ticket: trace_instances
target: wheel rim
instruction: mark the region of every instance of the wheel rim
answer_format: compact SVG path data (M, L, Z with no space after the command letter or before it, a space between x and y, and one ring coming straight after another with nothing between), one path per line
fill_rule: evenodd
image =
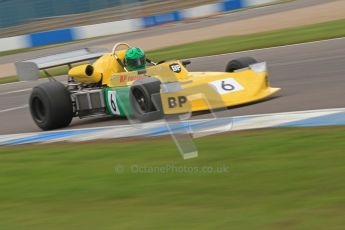
M139 106L139 107L141 111L146 113L149 112L149 104L147 99L145 95L142 91L142 90L135 88L132 92L135 99L135 100Z
M45 119L46 111L45 112L45 107L41 99L37 97L35 97L32 101L32 110L33 116L36 121L41 122Z

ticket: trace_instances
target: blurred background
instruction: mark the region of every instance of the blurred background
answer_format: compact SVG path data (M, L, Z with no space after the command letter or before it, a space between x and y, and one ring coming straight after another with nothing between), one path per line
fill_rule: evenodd
M46 30L50 30L70 26L75 26L91 24L135 18L182 9L205 4L219 2L216 0L191 0L187 1L179 0L170 0L166 1L152 0L63 0L0 0L0 36L5 37Z
M0 0L0 230L109 229L159 229L255 229L276 230L345 229L345 184L342 178L345 174L345 106L344 102L345 82L345 0L106 0ZM194 139L200 157L183 162L174 143L170 138L154 136L144 138L152 129L131 129L126 119L110 117L75 118L69 127L53 132L42 132L32 120L28 100L34 87L49 81L43 70L38 81L19 81L15 63L29 60L39 64L49 56L83 49L87 47L111 49L116 42L125 42L144 49L152 61L190 59L189 71L223 71L229 61L248 56L268 63L270 85L282 88L281 92L267 100L231 108L232 133ZM48 69L55 80L66 83L68 66ZM226 168L230 170L213 173L199 171L204 167L213 169ZM206 113L192 117L200 121L215 118ZM197 169L193 171L169 171L169 167ZM160 133L167 128L164 124L153 130ZM144 172L153 168L163 169L167 172ZM139 139L130 135L140 135Z

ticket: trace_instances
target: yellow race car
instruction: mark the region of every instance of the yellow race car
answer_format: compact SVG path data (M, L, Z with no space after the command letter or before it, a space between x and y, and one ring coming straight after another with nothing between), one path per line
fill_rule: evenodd
M23 80L33 79L35 74L29 71L28 65L34 66L38 70L46 69L55 66L71 64L97 58L95 62L81 65L71 68L68 73L69 79L66 85L54 80L37 86L33 89L29 102L32 118L41 129L48 130L65 127L69 125L73 117L82 118L92 116L105 115L127 117L132 117L145 122L160 119L165 115L178 114L229 107L256 101L266 98L280 90L279 88L270 88L266 63L258 63L255 59L248 57L240 58L229 62L226 68L226 72L190 72L185 68L191 61L171 61L155 63L147 59L145 60L148 64L144 70L129 71L124 58L127 50L131 48L128 44L120 43L115 45L111 53L97 53L90 52L77 55L69 53L58 57L47 57L28 61L24 63L18 63L17 68Z

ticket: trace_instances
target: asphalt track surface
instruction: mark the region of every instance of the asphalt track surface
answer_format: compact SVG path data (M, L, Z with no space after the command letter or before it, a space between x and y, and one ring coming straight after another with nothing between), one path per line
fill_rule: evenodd
M244 56L252 56L261 61L267 61L269 68L271 85L274 87L279 87L283 90L271 98L260 102L230 109L230 114L234 116L270 113L345 107L345 38L280 47L257 50L192 59L192 64L189 68L190 71L223 71L226 64L229 60ZM0 134L9 134L39 131L39 130L32 121L27 104L31 89L35 85L47 80L46 79L34 82L23 82L0 85ZM127 119L105 118L90 118L81 120L76 117L68 128L83 128L127 124ZM198 118L204 118L211 115L206 114L195 117ZM59 77L58 80L64 80L65 77Z
M48 48L22 53L0 57L0 64L15 63L13 62L31 59L58 53L66 52L87 47L102 46L105 44L113 44L134 39L149 37L157 35L166 34L181 31L191 30L219 24L238 21L281 12L298 9L331 2L336 1L336 0L298 0L290 2L266 6L257 8L247 9L242 11L225 14L220 16L198 21L190 22L183 22L163 27L156 27L140 31L130 33L111 36L95 39L87 40L75 43L66 44L66 45Z

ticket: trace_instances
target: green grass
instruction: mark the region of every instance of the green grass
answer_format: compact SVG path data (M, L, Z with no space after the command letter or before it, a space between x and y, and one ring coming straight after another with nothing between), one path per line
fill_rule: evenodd
M259 33L240 36L231 36L198 42L169 47L149 52L149 57L152 59L164 60L173 59L178 59L203 56L220 54L254 49L271 47L285 45L307 42L334 38L345 37L345 20L338 20L329 22L318 24L287 29L269 32Z
M0 229L32 230L49 229L222 229L263 229L267 230L286 229L308 230L313 229L342 229L345 224L345 163L345 127L334 128L294 129L251 131L202 138L195 141L201 157L183 162L170 138L135 141L135 140L98 143L32 146L0 148ZM135 173L129 169L136 166L144 167L163 167L167 165L202 167L229 167L229 172L212 174L204 173ZM114 172L117 166L123 167L124 173Z
M326 39L345 37L345 20L338 20L330 22L313 25L294 28L262 33L252 34L240 36L233 36L198 42L176 46L169 47L148 52L148 57L153 60L159 61L160 60L166 60L179 59L203 56L220 54L254 49L301 43ZM18 81L17 76L12 76L8 77L0 77L0 84L5 83ZM56 70L50 71L54 75L62 75L67 73L67 68L56 68ZM41 77L45 77L42 74Z
M19 81L18 80L17 76L8 76L4 77L0 77L0 84L10 83L15 82Z
M48 73L52 76L57 76L67 74L68 70L69 70L68 66L60 66L62 67L58 67L47 70ZM46 73L45 73L42 71L40 71L40 78L44 78L47 77Z
M38 49L36 48L21 48L23 49L18 49L5 51L1 51L0 53L0 57L2 56L6 56L15 54L28 52L31 51Z
M48 73L52 76L58 76L67 74L69 69L67 66L63 66L61 67L57 67L47 70ZM17 76L9 76L5 77L0 77L0 84L10 83L14 82L17 82L18 80ZM40 71L40 78L45 78L48 76L42 71Z

